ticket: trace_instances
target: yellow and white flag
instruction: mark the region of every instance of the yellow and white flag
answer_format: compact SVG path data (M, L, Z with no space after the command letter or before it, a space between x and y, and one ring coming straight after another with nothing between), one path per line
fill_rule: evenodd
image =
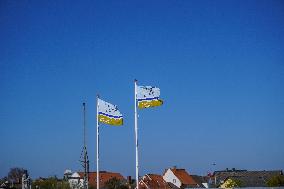
M137 86L137 96L138 108L147 108L152 107L159 106L163 104L163 102L160 98L159 100L160 93L160 89L156 87L148 86Z
M117 106L110 103L104 101L98 98L98 118L99 122L110 125L114 125L116 126L123 125L123 117L119 110L118 110Z

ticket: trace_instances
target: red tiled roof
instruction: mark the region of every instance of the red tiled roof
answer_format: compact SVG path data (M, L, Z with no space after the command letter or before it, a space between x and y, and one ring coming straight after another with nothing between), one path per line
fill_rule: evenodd
M197 185L197 184L191 176L187 173L185 169L178 169L172 168L171 170L174 174L181 182L182 184L187 185Z
M139 182L139 186L140 186L139 188L143 189L147 189L147 187L153 189L170 189L169 185L164 180L162 176L161 175L153 174L145 174L147 175L143 176L142 181Z
M99 177L100 181L100 187L103 187L107 181L113 178L115 178L119 180L125 180L123 176L119 173L115 173L103 171L100 171ZM97 183L97 172L89 172L89 185L95 187L96 187ZM82 179L84 177L84 173L82 172L78 172L78 173Z

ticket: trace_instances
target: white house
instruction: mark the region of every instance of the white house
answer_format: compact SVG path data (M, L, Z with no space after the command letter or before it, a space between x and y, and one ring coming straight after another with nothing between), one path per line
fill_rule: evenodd
M167 169L166 169L164 174L163 175L163 179L167 182L175 186L175 187L182 188L182 189L189 188L198 187L198 185L192 177L187 173L185 169L178 169L175 167Z

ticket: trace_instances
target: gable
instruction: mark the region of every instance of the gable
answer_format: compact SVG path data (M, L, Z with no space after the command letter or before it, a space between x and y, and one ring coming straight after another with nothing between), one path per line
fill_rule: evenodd
M175 175L171 169L167 169L163 176L163 178L166 182L171 183L176 186L180 188L182 184L178 177Z

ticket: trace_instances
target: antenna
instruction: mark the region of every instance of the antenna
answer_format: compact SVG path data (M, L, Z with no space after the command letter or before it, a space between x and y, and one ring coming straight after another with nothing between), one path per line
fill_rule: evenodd
M83 122L84 134L83 138L84 142L84 149L86 146L86 110L85 105L86 105L84 101L83 106Z
M88 189L89 172L89 163L87 151L86 142L86 104L84 101L83 106L83 149L81 153L80 159L84 159L79 161L82 163L82 167L84 168L84 176L83 187L84 189ZM83 153L83 158L82 156Z

